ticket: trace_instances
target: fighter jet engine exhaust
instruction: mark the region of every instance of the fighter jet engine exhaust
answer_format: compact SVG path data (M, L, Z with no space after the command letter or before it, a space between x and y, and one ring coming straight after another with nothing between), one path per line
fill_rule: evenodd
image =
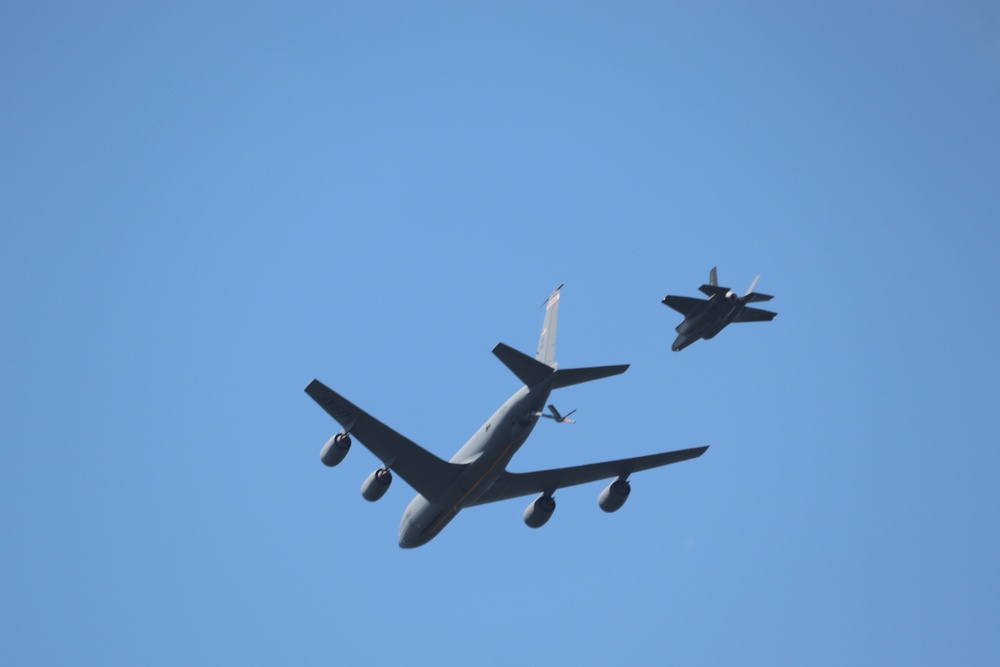
M525 524L532 528L538 528L544 525L551 517L556 506L556 502L552 496L547 494L542 494L526 508L523 517Z
M320 456L322 463L329 467L335 466L344 460L351 446L351 439L349 435L345 433L338 433L327 441L321 451Z
M604 489L600 495L598 501L600 508L604 511L609 513L614 512L621 508L628 498L631 491L630 485L628 481L624 479L617 479Z
M392 473L387 469L383 468L379 468L369 475L367 479L363 482L361 489L361 493L364 498L373 503L383 497L389 488L392 481Z

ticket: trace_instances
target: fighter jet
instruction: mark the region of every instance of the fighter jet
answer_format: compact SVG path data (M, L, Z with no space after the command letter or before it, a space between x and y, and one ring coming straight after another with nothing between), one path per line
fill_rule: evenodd
M559 422L572 422L550 405L551 415L542 412L552 390L624 373L628 365L575 368L559 368L555 360L557 317L560 294L558 287L547 301L545 318L535 359L500 342L492 351L521 381L522 387L499 408L449 461L444 461L400 434L316 379L304 391L343 427L321 450L320 459L327 466L337 466L349 451L354 436L381 461L381 466L369 475L360 489L365 500L376 501L385 495L395 473L418 492L406 509L400 524L398 541L400 548L416 548L432 540L461 510L482 504L538 494L523 514L525 524L537 529L548 521L556 506L554 495L560 489L606 479L614 480L598 496L598 507L609 513L620 509L631 493L629 477L635 473L700 457L709 448L705 446L535 472L509 472L506 467L542 417L550 417Z
M690 345L699 339L711 339L731 322L771 321L777 313L761 309L747 307L748 303L772 300L773 296L752 292L761 275L757 276L743 296L737 296L730 288L718 286L717 270L714 266L710 272L709 283L698 288L710 298L706 300L690 297L667 295L661 302L686 316L676 328L678 336L672 345L672 351L679 351Z

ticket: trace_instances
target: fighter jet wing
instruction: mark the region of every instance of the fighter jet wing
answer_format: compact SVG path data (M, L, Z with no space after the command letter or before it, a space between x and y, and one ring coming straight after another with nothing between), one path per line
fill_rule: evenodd
M747 307L743 309L737 317L732 321L739 322L769 321L773 320L777 313L761 309Z
M444 461L390 428L320 382L314 379L305 389L306 393L364 446L419 493L433 502L457 477L465 466Z
M706 303L706 300L690 297L667 295L662 301L663 304L687 316L697 308Z
M558 489L616 477L625 477L632 473L696 458L702 455L709 447L700 447L613 461L527 473L504 472L487 492L472 504L477 505L541 493L553 493Z

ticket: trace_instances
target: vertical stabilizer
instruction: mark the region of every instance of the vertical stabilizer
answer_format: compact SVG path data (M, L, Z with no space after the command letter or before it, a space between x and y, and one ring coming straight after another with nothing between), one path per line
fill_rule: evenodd
M718 286L717 271L717 267L713 267L710 271L709 283L708 284L713 287Z
M558 367L555 358L558 311L560 291L563 285L562 284L553 291L545 304L546 312L535 359L553 368Z

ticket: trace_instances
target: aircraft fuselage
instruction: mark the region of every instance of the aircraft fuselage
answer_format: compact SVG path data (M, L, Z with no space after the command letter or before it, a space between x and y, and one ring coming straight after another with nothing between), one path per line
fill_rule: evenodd
M735 320L745 306L741 300L735 297L716 295L707 300L703 306L684 319L675 329L679 335L672 346L672 350L678 351L700 339L711 339L716 335L726 326Z
M404 512L399 531L399 546L405 548L418 547L430 541L465 507L473 503L494 484L534 428L552 390L552 380L531 388L524 386L504 403L452 458L450 462L469 465L440 498L433 502L419 494L413 499Z

